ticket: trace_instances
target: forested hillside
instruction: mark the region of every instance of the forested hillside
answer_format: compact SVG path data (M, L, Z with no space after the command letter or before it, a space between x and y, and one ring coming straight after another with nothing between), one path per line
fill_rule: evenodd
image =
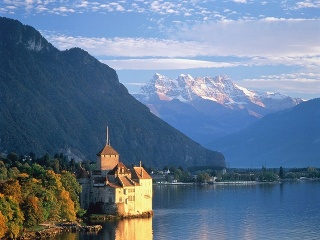
M152 114L149 109L131 96L123 85L119 83L116 72L81 49L75 48L61 52L44 39L38 31L31 27L23 25L19 22L8 18L0 18L0 130L0 152L15 152L21 154L28 154L32 151L38 155L51 154L70 151L82 159L95 160L96 154L105 144L105 130L108 125L111 144L120 154L121 160L126 164L138 164L141 160L146 166L161 167L165 165L188 166L204 165L225 166L224 158L221 153L207 150Z

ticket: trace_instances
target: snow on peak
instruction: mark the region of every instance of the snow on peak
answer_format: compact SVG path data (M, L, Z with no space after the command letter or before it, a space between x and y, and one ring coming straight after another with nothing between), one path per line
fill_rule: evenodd
M173 99L177 99L183 102L190 102L198 98L213 101L221 104L227 107L232 108L236 107L241 109L248 104L254 104L262 107L273 108L277 108L277 101L284 101L283 102L281 108L285 106L289 106L294 100L285 95L278 93L261 93L253 91L237 85L226 75L221 75L214 77L207 76L205 77L195 77L195 78L188 74L181 74L175 79L170 78L160 74L156 73L147 85L143 86L140 91L145 99L157 99L169 101ZM282 100L289 99L285 101Z

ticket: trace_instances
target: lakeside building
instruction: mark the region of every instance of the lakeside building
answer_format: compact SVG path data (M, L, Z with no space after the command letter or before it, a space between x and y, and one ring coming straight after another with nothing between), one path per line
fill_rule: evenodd
M145 169L140 165L131 169L127 168L120 160L120 155L110 144L107 131L107 139L106 144L102 150L97 153L97 170L91 171L89 174L85 169L81 168L77 175L77 180L82 187L82 191L80 195L80 204L82 208L87 210L92 213L97 213L115 215L123 217L134 216L148 216L152 215L152 179Z

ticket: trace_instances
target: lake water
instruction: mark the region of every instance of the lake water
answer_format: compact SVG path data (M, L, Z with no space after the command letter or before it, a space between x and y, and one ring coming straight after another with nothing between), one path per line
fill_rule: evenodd
M160 239L278 239L320 239L320 182L301 182L295 182L278 184L232 185L208 185L202 186L184 185L169 185L154 186L154 199L153 203L154 217L149 219L133 219L103 224L103 230L98 234L66 234L55 238L63 240L72 239L102 239L106 240L133 239L137 240Z

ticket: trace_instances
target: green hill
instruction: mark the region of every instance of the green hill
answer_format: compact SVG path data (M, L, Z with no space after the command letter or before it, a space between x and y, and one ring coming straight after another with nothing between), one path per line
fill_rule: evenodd
M148 166L161 167L165 165L174 165L189 166L206 165L225 166L224 158L222 154L204 148L150 113L149 109L133 98L119 81L115 70L100 62L86 52L78 48L60 51L53 46L32 27L23 25L18 21L0 17L0 152L13 151L23 155L32 151L39 155L47 153L52 154L70 149L73 153L90 160L95 160L95 155L105 144L106 135L105 130L109 125L109 136L111 140L111 144L120 154L121 160L127 164L137 164L141 161Z

